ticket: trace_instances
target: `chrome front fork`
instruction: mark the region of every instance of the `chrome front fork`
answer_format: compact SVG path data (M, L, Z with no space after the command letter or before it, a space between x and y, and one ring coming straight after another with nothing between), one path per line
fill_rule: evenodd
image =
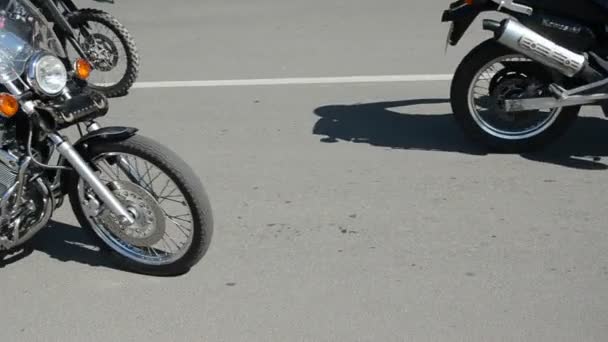
M132 167L129 163L127 159L122 156L118 156L117 160L119 169L124 172L130 180L136 184L138 184L141 179L137 176ZM102 127L98 123L94 121L90 121L90 122L86 124L86 129L89 133L100 129Z
M102 127L95 121L91 121L86 124L86 129L89 133L100 129Z
M135 222L133 217L129 211L125 207L99 178L87 163L70 143L57 134L50 134L49 138L54 144L57 150L71 165L80 176L91 188L100 199L119 219L121 224L131 225Z

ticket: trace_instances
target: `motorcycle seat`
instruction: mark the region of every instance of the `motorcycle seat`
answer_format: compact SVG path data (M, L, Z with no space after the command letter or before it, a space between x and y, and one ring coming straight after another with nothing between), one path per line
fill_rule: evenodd
M585 23L608 23L608 0L581 0L577 1L567 0L516 0L517 3L529 6L536 10L541 10L549 14L562 16Z
M608 10L608 0L593 0L591 1L602 7L603 9Z

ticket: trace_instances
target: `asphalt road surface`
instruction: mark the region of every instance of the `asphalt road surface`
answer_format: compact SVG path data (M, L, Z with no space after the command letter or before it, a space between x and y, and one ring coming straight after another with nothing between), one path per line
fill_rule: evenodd
M0 341L604 341L608 335L607 170L606 121L600 118L598 108L589 108L568 135L542 153L527 156L487 154L465 140L453 122L447 97L450 82L411 82L134 89L129 96L112 102L113 109L103 123L133 125L175 150L193 166L205 184L215 210L216 234L208 255L189 274L176 278L154 278L117 271L84 235L67 207L57 214L54 223L37 237L35 251L0 268ZM451 74L467 49L488 36L476 28L459 47L444 54L446 26L438 23L445 1L349 0L224 0L122 1L116 4L79 3L84 6L98 6L112 12L135 34L142 57L142 82L268 78Z

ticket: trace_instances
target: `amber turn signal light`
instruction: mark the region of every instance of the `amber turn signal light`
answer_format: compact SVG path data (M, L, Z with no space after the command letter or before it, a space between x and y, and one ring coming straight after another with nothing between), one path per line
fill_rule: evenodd
M77 59L74 65L74 69L76 77L82 80L84 80L88 79L90 75L92 70L92 66L91 65L87 60L83 59Z
M7 93L0 93L0 113L5 116L9 118L13 116L18 112L19 108L19 103L17 99L13 96Z
M476 0L465 0L465 3L468 5L473 5L475 1Z

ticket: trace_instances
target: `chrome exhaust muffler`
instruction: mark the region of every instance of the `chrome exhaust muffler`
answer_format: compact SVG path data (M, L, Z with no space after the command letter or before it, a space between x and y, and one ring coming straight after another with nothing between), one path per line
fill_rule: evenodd
M586 56L572 51L558 45L523 25L511 19L506 19L501 22L493 20L487 19L483 21L483 28L493 32L497 41L511 49L524 55L546 66L556 70L562 74L571 77L579 75L586 79L596 79L598 75L597 71L590 67Z

